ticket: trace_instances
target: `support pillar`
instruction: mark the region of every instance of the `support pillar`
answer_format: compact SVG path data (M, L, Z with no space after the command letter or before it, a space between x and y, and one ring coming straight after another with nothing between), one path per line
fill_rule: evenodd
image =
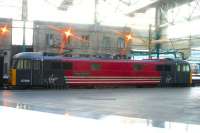
M156 9L155 25L155 32L156 32L155 36L155 40L160 40L161 38L161 28L160 28L162 16L161 18L161 10L159 6L157 6ZM156 43L155 46L156 51L157 55L157 59L159 59L160 55L160 51L161 45L160 43Z

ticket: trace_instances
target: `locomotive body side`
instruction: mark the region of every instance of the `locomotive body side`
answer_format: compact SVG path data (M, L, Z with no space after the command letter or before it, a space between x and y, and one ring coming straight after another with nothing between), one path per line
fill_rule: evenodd
M91 86L102 85L108 85L113 86L126 85L141 86L145 85L164 86L188 86L192 84L191 70L188 62L180 60L167 59L153 60L123 60L89 59L90 58L85 59L64 57L62 56L45 56L41 53L35 52L27 52L18 54L13 57L13 64L11 68L10 83L11 86L29 87L36 86L48 87L65 86L67 85L72 86L82 86L87 85Z
M70 63L72 67L70 68L72 69L65 70L64 69L65 73L66 84L78 86L83 85L156 85L160 83L160 72L156 71L156 65L160 62L149 62L139 61L117 60L65 60L64 62Z

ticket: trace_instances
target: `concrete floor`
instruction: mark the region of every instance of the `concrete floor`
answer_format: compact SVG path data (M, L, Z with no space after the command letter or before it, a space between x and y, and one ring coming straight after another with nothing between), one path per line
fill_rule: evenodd
M193 87L189 88L120 88L114 89L110 88L98 89L83 89L51 90L0 90L0 104L6 106L10 106L14 107L53 113L64 114L68 113L69 114L77 116L93 118L97 119L103 116L114 115L118 115L123 116L140 118L149 119L160 121L164 121L179 122L191 124L200 124L200 87Z

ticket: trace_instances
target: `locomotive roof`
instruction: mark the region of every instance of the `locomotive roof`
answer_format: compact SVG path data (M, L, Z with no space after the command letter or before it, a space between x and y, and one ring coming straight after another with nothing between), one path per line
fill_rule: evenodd
M61 60L62 58L63 57L56 55L58 56L49 56L45 55L45 57L43 52L23 52L21 53L16 54L13 58L16 59L21 58L22 59L26 59L41 60Z
M38 52L21 52L23 53L19 53L13 56L15 57L12 58L21 58L28 59L31 58L29 59L34 58L40 58L44 55L42 53Z
M115 61L120 62L134 62L132 61L139 62L167 62L165 61L170 62L178 62L176 61L184 63L186 62L182 60L172 59L155 59L139 60L130 60L122 59L118 60L110 59L92 58L82 58L66 57L57 55L53 56L52 55L48 55L42 52L24 52L16 54L13 58L15 59L22 58L20 59L25 59L42 60L61 60L68 61L66 60L73 61L88 61L107 62Z

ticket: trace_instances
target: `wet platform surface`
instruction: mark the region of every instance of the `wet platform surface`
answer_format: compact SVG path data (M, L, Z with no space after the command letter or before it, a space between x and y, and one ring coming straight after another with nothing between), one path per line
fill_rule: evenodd
M199 125L179 123L163 121L158 121L143 119L134 118L111 115L106 116L96 119L80 117L75 116L67 114L67 113L62 115L50 113L46 113L42 112L19 109L7 107L0 107L0 118L1 132L8 133L12 133L16 132L25 133L29 132L30 133L42 132L55 133L65 133L70 132L77 133L81 133L85 132L90 133L103 133L101 132L125 133L155 133L199 133L200 127Z
M183 123L188 124L200 124L200 87L193 87L189 88L122 88L112 89L112 88L85 89L47 90L0 90L0 104L3 106L7 106L16 108L42 112L51 113L59 115L63 115L67 114L73 116L90 119L100 119L104 117L111 116L118 116L132 118L139 118L153 120L162 123L166 121L173 122Z

